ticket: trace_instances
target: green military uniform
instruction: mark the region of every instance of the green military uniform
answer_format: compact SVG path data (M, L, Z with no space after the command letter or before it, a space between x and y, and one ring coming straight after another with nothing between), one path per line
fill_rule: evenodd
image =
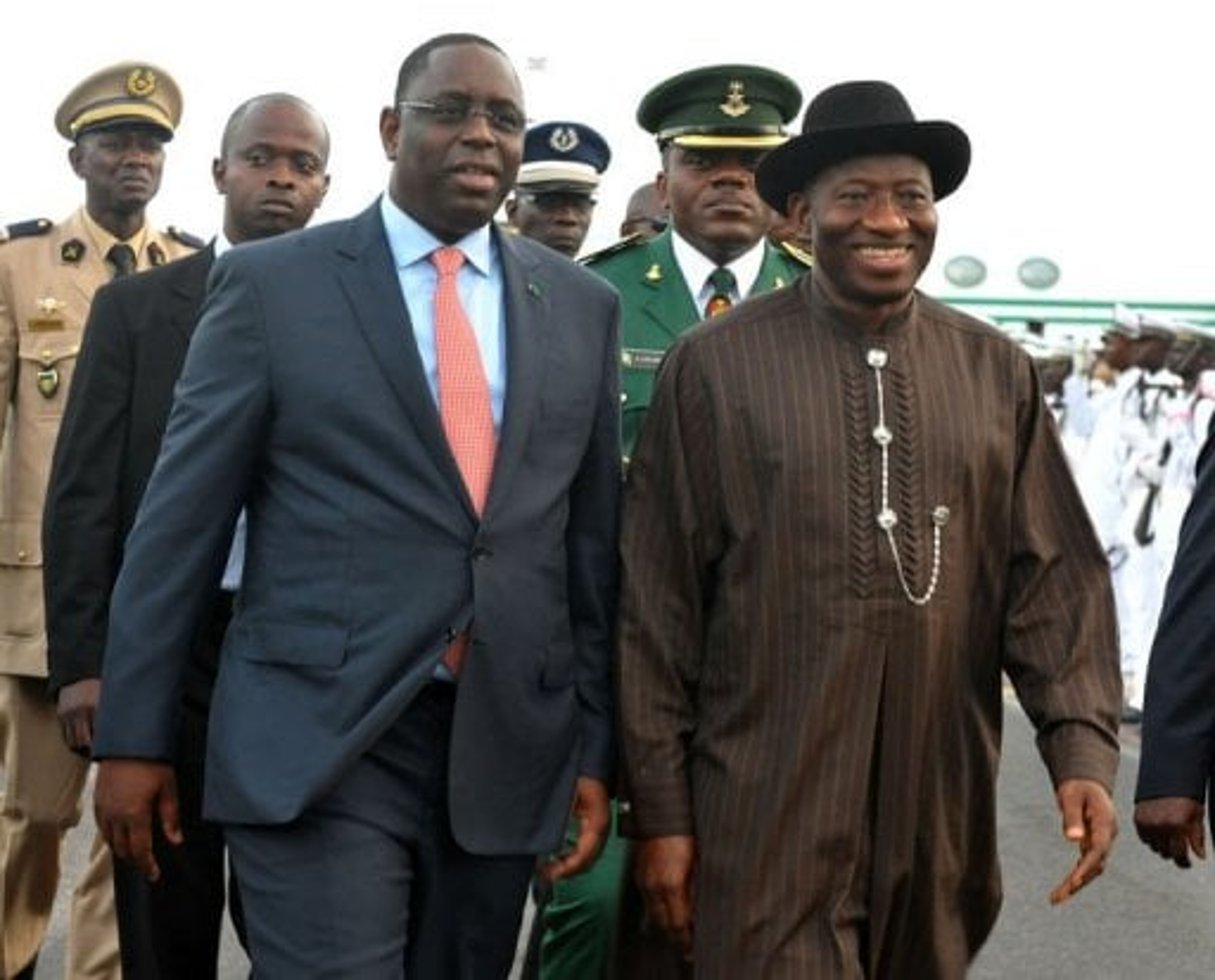
M583 259L585 265L612 283L622 295L622 413L623 451L626 457L631 453L651 399L655 375L665 351L683 333L703 318L676 262L672 245L673 231L669 228L651 240L629 239ZM788 285L807 268L807 257L793 248L783 249L765 243L761 271L748 295L755 295Z
M719 65L685 72L658 84L641 101L636 116L641 127L655 136L660 150L671 144L704 155L706 169L713 169L712 158L759 154L786 141L785 126L800 110L801 94L796 84L782 74L754 65ZM668 347L704 317L697 303L701 283L688 284L676 256L674 241L681 228L688 229L680 209L673 200L667 230L647 241L636 235L582 259L582 263L612 283L622 295L622 340L623 454L628 460L649 406L657 369ZM603 980L610 977L644 976L657 980L669 971L633 967L638 955L636 920L640 917L640 896L624 887L630 847L614 828L597 863L581 875L555 882L537 915L539 980ZM809 265L807 256L792 247L773 247L757 224L753 248L764 250L754 283L735 282L736 289L750 296L791 284ZM736 168L729 180L737 196L750 198L757 215L764 206L753 185L745 188ZM746 256L747 276L754 276L750 250L742 247L735 258Z

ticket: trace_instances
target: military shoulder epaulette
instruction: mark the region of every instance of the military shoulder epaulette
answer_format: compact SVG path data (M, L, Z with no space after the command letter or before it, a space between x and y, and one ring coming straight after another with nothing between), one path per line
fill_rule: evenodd
M812 253L801 247L789 241L781 241L778 246L783 252L791 257L798 262L808 267L813 266L813 258Z
M638 233L634 233L596 251L580 257L577 261L581 264L589 264L606 257L645 243L647 239Z
M170 225L167 229L168 235L183 244L200 250L206 246L206 241L186 231L175 226Z
M0 242L46 234L53 228L54 224L50 219L41 218L19 222L5 226L0 226Z

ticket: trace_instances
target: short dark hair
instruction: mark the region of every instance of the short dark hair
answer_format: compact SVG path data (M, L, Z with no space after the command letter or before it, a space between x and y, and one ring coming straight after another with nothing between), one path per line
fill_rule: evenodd
M399 67L394 103L398 103L405 99L408 86L426 67L431 53L445 47L466 44L476 44L492 50L507 58L506 53L497 45L482 36L471 33L446 33L434 37L424 42L407 55Z
M329 150L329 135L328 128L320 114L308 102L297 96L282 91L258 95L247 99L234 109L227 121L221 138L220 155L221 160L227 160L232 150L232 142L237 130L251 111L269 104L284 103L293 105L314 116L321 128L324 138L324 158L326 163Z

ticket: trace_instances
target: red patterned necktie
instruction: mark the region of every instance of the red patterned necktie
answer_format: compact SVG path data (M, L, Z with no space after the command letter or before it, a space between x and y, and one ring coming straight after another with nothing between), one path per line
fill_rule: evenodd
M704 308L704 317L709 318L717 315L729 309L733 304L733 294L736 287L736 280L734 275L728 268L718 267L708 276L708 281L713 291Z
M464 262L464 256L456 247L441 247L429 256L438 273L434 301L434 321L440 415L444 431L478 516L482 513L488 493L496 449L496 441L489 389L476 337L461 303L457 287L458 272ZM459 634L446 651L443 662L457 676L468 645L467 631Z

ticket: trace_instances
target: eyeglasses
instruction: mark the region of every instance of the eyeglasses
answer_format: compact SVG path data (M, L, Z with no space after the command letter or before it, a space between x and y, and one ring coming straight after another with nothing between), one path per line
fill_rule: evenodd
M419 112L429 116L436 124L455 127L464 126L472 117L484 117L494 130L504 135L515 136L522 134L527 124L526 117L516 108L510 105L490 106L480 106L465 98L449 97L437 101L415 100L403 100L397 103L399 108Z

